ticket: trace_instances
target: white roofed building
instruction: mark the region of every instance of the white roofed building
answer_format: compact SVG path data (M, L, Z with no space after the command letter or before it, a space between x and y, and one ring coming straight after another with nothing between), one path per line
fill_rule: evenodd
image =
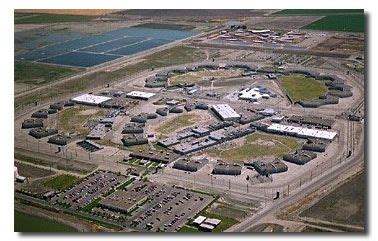
M156 95L153 93L144 92L140 91L132 91L128 93L127 92L126 97L131 98L138 99L147 100Z
M235 120L239 119L241 117L232 107L227 104L218 104L212 106L212 110L224 121Z
M112 99L109 97L96 95L90 94L84 94L79 96L78 96L72 99L72 101L78 103L78 104L91 105L98 105L106 101Z

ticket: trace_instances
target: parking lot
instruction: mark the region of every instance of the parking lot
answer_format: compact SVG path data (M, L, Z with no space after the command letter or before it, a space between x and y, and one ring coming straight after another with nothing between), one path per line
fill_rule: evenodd
M90 203L97 198L103 195L109 191L127 180L127 177L110 172L104 171L98 171L86 177L81 183L76 185L65 193L63 193L56 198L52 200L68 206L74 210L78 210L84 207Z
M149 202L140 209L136 210L131 219L133 220L126 224L129 225L134 229L141 231L155 231L172 232L177 231L200 211L208 205L213 199L213 197L205 194L202 194L170 186L147 183L149 184L140 190L149 193ZM144 191L149 189L149 192Z

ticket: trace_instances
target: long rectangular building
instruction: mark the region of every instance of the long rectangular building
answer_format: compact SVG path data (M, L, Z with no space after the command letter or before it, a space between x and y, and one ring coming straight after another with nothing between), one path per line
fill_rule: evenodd
M317 138L321 139L332 140L337 136L337 132L332 131L328 131L316 129L312 129L301 127L286 125L279 124L275 123L273 123L266 129L271 132L281 133L294 136L305 138Z

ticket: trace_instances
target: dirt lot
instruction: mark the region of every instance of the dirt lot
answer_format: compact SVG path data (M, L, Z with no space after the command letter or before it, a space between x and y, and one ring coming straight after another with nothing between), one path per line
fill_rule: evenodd
M19 175L32 178L36 178L49 176L55 174L55 172L49 170L43 169L29 165L23 163L17 162L14 163L14 164L18 169L18 171Z
M109 9L16 9L15 12L18 13L26 13L55 14L61 14L80 15L102 15L116 12L121 10Z
M323 198L318 202L311 207L301 213L300 216L304 217L308 217L318 219L326 221L352 225L365 226L365 177L364 172L355 176L332 192Z

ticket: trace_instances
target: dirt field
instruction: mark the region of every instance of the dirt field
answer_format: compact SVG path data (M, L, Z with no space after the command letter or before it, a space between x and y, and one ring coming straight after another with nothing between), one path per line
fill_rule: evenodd
M231 78L241 76L242 71L240 70L203 70L201 71L195 72L191 72L184 74L174 76L169 79L170 85L174 85L188 83L196 83L201 81L205 81L210 82L210 80L215 80Z
M16 8L15 13L29 13L48 14L61 14L80 15L103 15L112 13L120 11L121 10L109 9L17 9Z
M18 169L18 171L19 175L32 178L36 178L49 176L55 174L55 172L49 170L38 168L33 166L18 162L15 162L14 164Z
M342 185L332 192L323 198L318 202L308 209L302 212L300 216L304 217L308 217L318 219L326 221L352 225L365 226L365 178L364 173L361 173L351 179L346 183Z

